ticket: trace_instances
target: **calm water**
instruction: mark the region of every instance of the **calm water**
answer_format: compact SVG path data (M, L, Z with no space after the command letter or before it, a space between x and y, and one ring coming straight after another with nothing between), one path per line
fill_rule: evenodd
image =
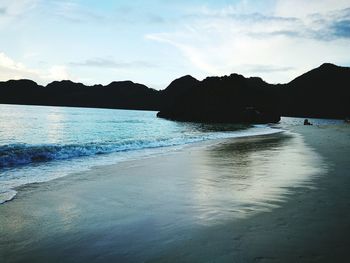
M153 154L158 154L176 147L181 147L191 143L214 139L246 136L279 132L280 131L264 125L250 126L224 125L206 125L174 122L156 118L156 112L81 108L53 107L10 105L0 105L0 203L15 197L16 192L13 188L31 183L48 181L78 171L85 170L96 165L111 164L123 160Z

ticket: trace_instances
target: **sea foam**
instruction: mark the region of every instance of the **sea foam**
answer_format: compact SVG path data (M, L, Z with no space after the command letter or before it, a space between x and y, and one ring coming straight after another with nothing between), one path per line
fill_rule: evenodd
M83 171L93 166L111 164L152 154L161 154L172 149L172 147L181 147L193 143L210 140L260 135L280 132L281 130L272 128L267 125L239 125L184 123L165 120L156 117L156 112L102 109L28 106L16 105L0 105L0 121L1 125L0 134L0 203L7 201L14 197L18 187L33 183L46 182L76 172Z

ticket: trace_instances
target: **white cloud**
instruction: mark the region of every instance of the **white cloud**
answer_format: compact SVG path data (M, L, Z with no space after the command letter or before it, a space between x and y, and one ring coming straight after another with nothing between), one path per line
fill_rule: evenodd
M70 74L65 66L59 65L54 65L46 69L38 69L28 68L27 66L20 62L15 61L4 53L0 51L0 80L5 81L11 79L31 79L41 84L47 84L47 83L55 80L74 79L74 77Z
M188 41L191 41L191 39L186 39L186 34L176 33L174 35L170 34L152 34L146 35L146 38L151 40L155 40L155 41L167 43L181 50L185 57L188 58L193 65L205 72L218 74L219 70L212 64L208 63L205 55L200 48L188 44ZM180 39L185 40L181 41Z
M22 78L26 77L27 78L32 77L37 75L39 73L35 70L32 70L25 67L22 63L14 61L14 60L9 57L4 53L0 52L0 69L1 67L0 73L0 77L2 80L6 80L10 78L19 79L17 78Z
M343 9L350 7L350 1L348 0L306 0L308 1L302 0L278 0L274 11L276 15L284 16L301 17L299 18L305 17L308 15L320 13L325 13L336 10Z
M91 58L84 61L78 62L71 62L70 64L71 66L84 67L104 68L111 69L135 68L148 68L155 67L158 65L149 62L140 60L128 61L117 61L112 58L98 57L94 57L96 58Z
M19 70L24 68L23 64L19 63L16 62L9 57L7 56L2 52L0 54L0 66L5 67L12 69L19 69Z
M41 78L49 80L63 80L72 79L72 75L70 74L65 66L59 65L55 65L48 69L48 74L45 74L41 75Z
M19 19L26 15L28 15L32 13L32 11L37 5L41 0L4 0L0 2L0 26L9 26L7 25L15 26L12 24L15 20L17 24L19 20Z
M68 1L64 0L66 1L60 1L54 2L53 8L54 10L54 14L65 19L72 22L76 22L80 23L81 22L85 23L91 21L97 21L105 19L106 18L102 16L92 10L90 10L84 7L84 5L81 5L74 1Z
M5 0L0 2L0 8L4 10L4 13L10 16L17 16L29 11L34 8L38 4L40 0L18 0L14 1L10 0Z
M236 13L237 7L230 6L225 9L205 9L193 15L191 19L187 20L185 26L178 27L174 32L155 33L146 35L147 39L169 44L181 51L184 57L195 67L203 72L202 77L206 75L223 75L235 72L260 76L271 82L286 82L304 72L325 62L330 62L340 64L350 62L350 57L347 50L350 43L350 37L345 34L337 34L332 24L338 13L333 11L314 17L313 11L325 11L340 7L346 7L345 1L341 4L330 7L330 1L320 1L324 4L317 4L316 1L311 1L316 6L313 10L311 4L306 5L305 14L309 14L305 18L295 17L293 12L283 11L291 1L277 1L276 13L270 15L259 13ZM250 10L247 6L242 9ZM246 5L251 1L244 1ZM301 6L303 1L299 1Z

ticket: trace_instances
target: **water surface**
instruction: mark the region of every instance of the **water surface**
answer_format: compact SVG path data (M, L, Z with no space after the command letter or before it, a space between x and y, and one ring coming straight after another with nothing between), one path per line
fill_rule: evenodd
M180 147L197 142L221 138L230 138L278 132L279 130L264 126L230 125L215 125L173 122L155 117L157 112L103 109L58 107L11 105L0 105L0 203L9 200L16 195L15 187L32 183L45 182L75 172L85 170L93 166L114 163L132 158L168 151L172 147Z
M158 260L162 262L192 262L196 260L203 262L221 261L216 256L201 258L202 250L219 251L228 253L239 250L238 244L239 236L211 239L217 226L223 233L241 220L246 220L262 212L269 213L284 203L295 188L312 188L315 177L322 173L322 163L317 154L305 144L300 136L292 134L276 134L242 139L231 139L212 144L206 143L135 161L128 161L113 165L95 167L88 171L65 177L47 183L25 186L19 193L17 199L0 206L0 251L6 262L59 262L63 256L65 262L144 262Z

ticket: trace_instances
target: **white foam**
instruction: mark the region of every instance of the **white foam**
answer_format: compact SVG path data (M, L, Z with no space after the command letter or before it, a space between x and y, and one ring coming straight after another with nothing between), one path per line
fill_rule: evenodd
M12 189L8 189L8 190L5 191L7 192L1 192L0 195L0 204L2 204L8 201L11 201L16 195L17 193L18 192Z
M96 149L93 149L84 156L80 158L55 158L59 161L44 162L7 169L0 175L0 204L13 199L17 193L14 189L21 186L33 183L38 183L50 181L67 175L75 172L84 171L94 166L114 164L125 160L136 159L150 155L161 154L165 152L170 151L176 147L177 149L193 143L218 139L238 138L245 137L273 134L282 132L283 130L272 128L266 125L258 125L251 128L232 132L212 132L205 136L194 136L190 138L176 138L165 140L161 140L145 143L141 141L135 141L130 144L122 145L122 148L110 149L104 154L100 154L96 155Z

